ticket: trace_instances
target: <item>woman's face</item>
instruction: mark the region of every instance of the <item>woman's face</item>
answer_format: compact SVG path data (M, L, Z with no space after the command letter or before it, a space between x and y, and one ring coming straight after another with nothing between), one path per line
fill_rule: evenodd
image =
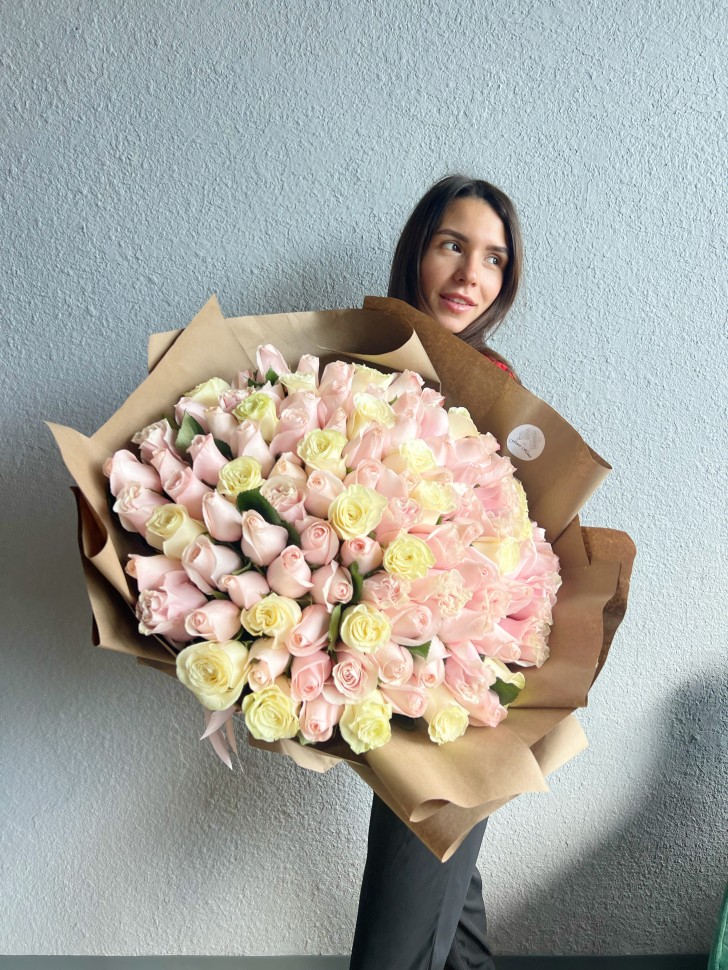
M425 304L419 308L452 333L458 334L481 316L497 297L502 286L508 252L505 228L501 219L489 205L479 198L466 197L457 199L449 206L422 259L420 267L420 281Z

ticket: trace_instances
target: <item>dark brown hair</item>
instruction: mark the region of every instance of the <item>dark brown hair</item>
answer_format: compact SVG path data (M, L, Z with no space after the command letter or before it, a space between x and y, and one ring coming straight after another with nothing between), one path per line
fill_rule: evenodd
M456 174L445 177L432 186L415 207L402 231L395 250L390 273L388 296L402 300L420 310L426 302L421 289L420 268L422 259L449 206L458 198L479 198L490 206L503 222L509 254L503 277L502 287L495 301L482 315L457 336L478 349L485 349L484 341L500 325L514 301L521 280L523 265L523 246L519 222L515 207L507 195L491 183Z

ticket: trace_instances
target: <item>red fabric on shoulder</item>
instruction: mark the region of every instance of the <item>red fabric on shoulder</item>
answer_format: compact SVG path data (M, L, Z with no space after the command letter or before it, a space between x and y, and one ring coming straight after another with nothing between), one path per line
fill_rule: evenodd
M512 378L515 379L515 376L508 366L502 361L495 358L486 352L484 351L480 351L482 355L505 372Z

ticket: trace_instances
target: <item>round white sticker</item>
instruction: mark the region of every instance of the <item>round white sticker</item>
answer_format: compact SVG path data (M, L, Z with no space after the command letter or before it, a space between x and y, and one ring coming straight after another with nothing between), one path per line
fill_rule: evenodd
M529 424L524 424L513 429L508 436L506 445L511 454L520 459L528 461L537 459L542 453L545 447L545 436L539 427Z

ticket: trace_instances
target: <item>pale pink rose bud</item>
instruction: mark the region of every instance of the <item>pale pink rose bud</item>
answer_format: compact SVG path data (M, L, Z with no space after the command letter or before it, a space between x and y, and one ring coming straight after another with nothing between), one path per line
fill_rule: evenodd
M110 489L113 495L117 496L122 487L129 482L133 482L143 487L159 493L162 491L160 476L154 468L139 461L133 453L127 450L119 450L105 461L103 467L103 474L110 479Z
M379 679L382 683L387 685L402 686L409 681L413 673L413 657L409 650L390 640L388 643L378 649L373 655L379 670Z
M136 605L136 614L139 620L139 631L145 635L157 635L164 636L176 643L186 643L192 639L185 629L184 622L188 613L206 603L206 597L180 570L167 574L157 589L141 590Z
M301 549L294 545L289 545L282 552L268 567L266 573L266 578L271 590L283 596L293 599L304 596L312 588L311 577L311 570L304 558Z
M390 428L386 429L383 440L383 447L382 454L386 455L398 450L400 446L406 441L410 441L418 437L420 433L417 421L413 418L397 416L394 425Z
M182 397L175 405L175 419L178 425L182 424L186 412L199 423L205 433L209 430L207 425L206 414L207 405L201 401L194 401L186 397Z
M275 463L269 474L269 478L273 478L277 476L284 476L294 481L296 485L300 488L307 485L307 475L305 470L302 466L301 460L298 455L291 452L284 452Z
M411 585L410 581L382 571L364 580L362 595L362 600L372 603L381 610L400 607L407 603Z
M439 635L445 644L467 640L480 641L493 626L491 619L485 612L465 608L454 617L443 617L440 626Z
M421 522L423 515L422 507L413 499L407 498L392 498L385 509L380 522L374 531L377 541L385 545L392 541L402 531L420 531L414 529ZM424 535L420 537L425 539Z
M485 668L481 663L476 666L468 664L464 666L459 662L458 657L453 654L445 660L445 684L461 703L479 704L483 696L495 682L496 676L489 668Z
M338 603L347 603L353 597L353 588L349 572L337 564L336 560L315 570L312 575L312 587L311 592L314 603L321 604L327 608L328 612L332 612L334 607Z
M378 668L375 661L370 655L345 650L341 650L336 653L337 661L332 670L332 680L337 690L349 700L357 701L362 699L373 691L377 687L378 673Z
M321 695L312 700L303 703L299 716L299 722L302 735L308 741L312 743L321 743L330 739L335 726L339 721L344 710L344 705L330 703Z
M456 525L450 522L446 522L427 531L423 528L414 530L426 543L435 556L435 568L442 569L450 569L459 565L465 557L465 547L462 541L460 533Z
M519 621L507 618L500 621L500 628L518 640L520 651L519 657L513 661L520 666L542 666L550 654L546 639L549 631L548 625L535 619L531 619Z
M417 603L412 603L398 609L386 611L392 625L391 637L393 641L405 646L416 646L430 641L438 632L440 625L440 617L438 611L425 605Z
M422 401L425 406L431 406L442 407L445 402L444 396L439 392L433 388L427 387L422 387Z
M303 609L300 621L293 627L286 637L285 642L290 653L295 656L305 656L319 651L327 646L329 638L330 616L325 606L321 605L311 605Z
M180 457L175 444L176 438L176 433L167 419L163 419L137 432L132 438L133 443L139 445L141 460L150 464L153 454L158 450L167 450Z
M363 536L351 540L347 540L342 544L340 558L342 565L349 567L352 562L356 562L360 573L363 575L376 569L381 565L383 557L382 549L379 543L368 536Z
M392 404L392 408L397 416L414 420L419 427L424 410L420 394L412 392L408 392L400 396Z
M246 398L250 395L250 388L246 387L242 388L230 388L222 391L219 396L219 407L225 412L230 413Z
M248 388L248 382L255 379L255 372L251 369L245 369L238 372L232 382L231 386L238 388Z
M257 511L247 511L242 514L242 527L241 548L244 555L253 563L260 566L268 566L283 550L289 543L289 535L284 527L270 524Z
M310 701L322 694L323 686L331 673L333 662L326 651L319 652L304 656L294 656L291 666L291 697L298 701Z
M182 471L176 472L163 482L164 491L171 497L176 504L185 506L192 517L198 520L202 520L202 498L212 490L198 479L191 468L187 467Z
M409 370L405 370L396 376L389 386L388 393L390 400L395 398L399 400L406 395L413 394L420 402L422 398L422 391L424 383L423 378L415 372Z
M298 486L294 480L284 476L276 476L265 481L261 487L261 493L283 519L292 524L299 522L306 517L306 511L304 503L306 492L306 486Z
M360 463L345 477L343 484L347 487L352 484L359 484L377 491L386 497L406 500L408 496L407 486L405 478L386 466L380 461L371 460Z
M204 495L202 501L202 518L211 536L215 539L222 542L236 542L240 540L242 535L242 517L236 506L225 498L218 491L213 491Z
M385 435L385 429L380 426L376 426L350 440L342 451L347 467L355 468L361 461L380 460L383 454Z
M430 659L425 660L423 657L413 657L413 681L416 685L428 690L433 689L439 686L443 683L445 675L444 660L440 658Z
M188 453L192 460L192 469L196 477L209 485L216 486L218 482L220 469L228 463L228 459L220 452L215 443L212 434L198 435L193 438L188 449Z
M249 669L248 682L253 691L259 691L272 684L276 679L284 673L291 659L290 655L287 650L275 645L274 639L264 638L255 640L249 652L248 665Z
M301 532L301 546L305 560L313 567L324 566L335 558L339 550L340 540L329 523L320 519L310 517L302 523Z
M520 647L518 639L503 629L500 624L496 624L478 643L478 651L486 656L493 657L505 663L514 663L520 658Z
M406 684L402 686L382 685L380 689L383 695L390 703L394 712L411 718L423 717L427 706L427 696L424 689L414 684Z
M242 422L230 437L229 443L235 457L251 457L256 459L261 466L263 477L267 476L274 465L274 459L267 444L264 439L256 422L249 420Z
M258 381L264 382L267 381L267 374L269 370L274 371L279 377L291 373L290 368L280 352L272 344L265 344L258 347L256 354L256 360L258 372Z
M282 411L270 444L270 452L275 455L287 452L293 452L306 433L311 430L318 428L318 422L310 416L305 409L288 406Z
M474 726L489 727L496 727L507 715L507 710L500 703L499 697L494 691L486 689L475 699L471 699L471 694L462 688L452 689L446 681L445 685L452 694L454 698L469 713L469 723Z
M156 506L169 503L166 497L135 482L128 482L119 490L112 510L117 514L124 529L144 535L146 531L146 523Z
M335 360L324 368L318 388L318 392L324 407L327 419L338 409L343 406L349 397L355 372L354 365Z
M325 422L324 427L325 430L336 431L342 434L346 435L347 417L346 411L342 408L337 408L328 418ZM325 405L320 400L319 405L319 415L326 412Z
M130 554L125 570L127 574L134 578L140 591L146 589L157 589L163 583L166 576L172 572L182 572L185 583L188 578L180 566L179 560L171 559L163 555L144 556L136 554Z
M449 421L447 413L442 407L432 406L425 406L422 415L420 423L420 433L423 438L437 437L449 435Z
M153 453L151 463L156 469L162 482L167 480L177 473L183 472L190 468L189 464L181 460L174 454L164 449L158 451Z
M234 575L226 575L220 578L220 589L228 595L233 603L241 609L249 609L264 597L270 593L270 588L264 577L254 569L250 569L245 572Z
M201 535L185 547L181 560L183 567L192 581L199 589L208 594L219 588L218 584L221 578L242 566L242 559L236 552L226 546L214 544L207 535Z
M449 655L463 668L468 669L477 673L482 666L480 643L479 640L478 647L468 639L463 641L453 641L448 645Z
M233 639L241 628L240 609L233 603L227 600L213 600L188 614L185 623L185 629L192 637L201 637L206 640L223 642Z
M302 374L313 374L318 384L318 380L320 361L318 357L310 354L305 354L300 358L295 372Z
M332 501L344 490L343 482L329 471L315 470L308 476L307 493L304 499L304 505L307 512L312 515L322 519L326 518Z
M237 419L231 414L218 407L206 409L206 416L209 430L213 437L228 444L231 443L232 436L239 426Z

